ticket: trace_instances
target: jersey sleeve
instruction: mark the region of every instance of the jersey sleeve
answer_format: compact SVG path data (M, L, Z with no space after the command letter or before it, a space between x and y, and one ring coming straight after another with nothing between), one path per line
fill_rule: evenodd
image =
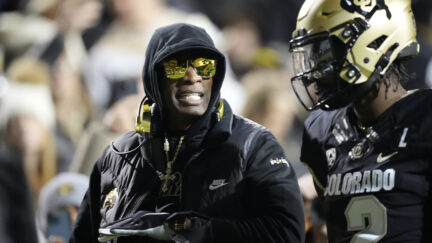
M327 174L328 168L326 156L324 151L324 147L323 142L328 137L328 133L330 125L330 117L327 117L330 113L327 114L320 110L311 113L309 117L305 121L303 133L301 150L300 159L307 167L312 175L314 180L314 183L318 193L323 192L327 181Z

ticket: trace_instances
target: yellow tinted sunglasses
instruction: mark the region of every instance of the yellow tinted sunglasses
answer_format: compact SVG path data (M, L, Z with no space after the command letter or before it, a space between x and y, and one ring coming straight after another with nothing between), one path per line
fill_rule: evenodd
M186 73L190 63L196 73L204 79L208 79L214 76L216 72L216 61L212 59L200 57L192 60L188 59L184 61L180 61L176 59L171 59L167 61L162 62L165 72L167 78L172 79L179 79L184 77Z

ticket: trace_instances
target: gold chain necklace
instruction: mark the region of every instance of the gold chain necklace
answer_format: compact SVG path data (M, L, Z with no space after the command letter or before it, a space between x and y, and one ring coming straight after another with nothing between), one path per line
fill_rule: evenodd
M185 136L181 136L175 152L173 157L170 161L169 156L169 142L165 133L164 150L166 156L167 164L167 165L165 174L160 173L159 177L162 182L162 188L161 186L162 193L166 193L168 189L168 187L169 181L173 181L176 177L170 173L172 173L172 167L177 158L178 154L183 142Z

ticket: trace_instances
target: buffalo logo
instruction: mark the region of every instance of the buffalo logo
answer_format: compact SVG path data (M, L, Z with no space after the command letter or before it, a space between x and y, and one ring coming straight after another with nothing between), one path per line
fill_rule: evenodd
M356 12L366 17L369 14L374 11L381 10L385 10L388 19L391 19L391 14L389 9L385 2L385 0L341 0L341 7L348 11L352 13Z

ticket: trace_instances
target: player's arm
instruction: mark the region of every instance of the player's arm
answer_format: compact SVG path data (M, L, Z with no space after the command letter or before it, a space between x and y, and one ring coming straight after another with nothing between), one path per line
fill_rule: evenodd
M314 187L316 192L318 196L321 200L323 199L323 195L324 195L325 188L322 184L318 179L315 174L313 170L308 164L308 163L303 162L304 166L305 165L312 176L313 180Z
M303 133L301 150L300 159L307 168L312 176L314 184L315 189L319 198L322 199L324 194L327 177L328 164L326 158L327 160L325 153L323 152L321 140L328 132L329 128L329 124L326 122L321 122L322 120L326 121L328 119L319 118L320 113L312 113L305 122Z

